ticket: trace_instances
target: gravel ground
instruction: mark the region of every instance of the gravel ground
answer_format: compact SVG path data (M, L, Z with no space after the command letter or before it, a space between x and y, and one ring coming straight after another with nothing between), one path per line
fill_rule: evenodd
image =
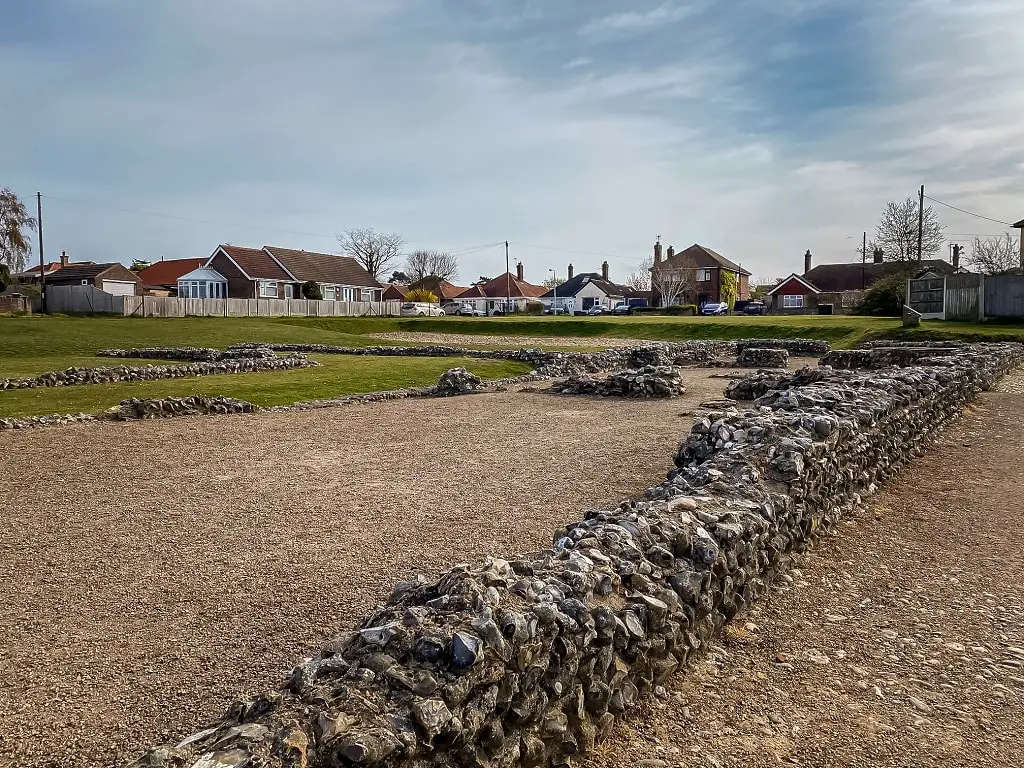
M767 766L962 767L1009 768L1023 765L1024 741L1024 523L1019 493L1024 479L1024 375L1016 374L983 398L898 480L873 499L867 514L846 522L839 532L825 540L760 607L732 626L713 654L691 671L677 677L663 697L649 699L594 756L581 762L586 768Z
M642 343L656 343L649 340L605 337L542 337L463 334L451 333L401 332L364 334L369 337L398 342L447 345L465 347L485 346L510 349L541 348L565 349L578 348L588 349L630 347Z
M663 478L678 440L689 430L692 409L702 400L721 396L724 380L696 370L684 372L691 392L675 401L621 401L508 392L439 400L407 400L307 412L74 426L0 434L0 672L0 766L100 766L129 758L148 744L184 735L222 712L231 698L275 686L286 668L336 632L352 626L387 594L393 581L414 571L432 572L491 553L517 553L548 545L550 532L590 505L627 496Z

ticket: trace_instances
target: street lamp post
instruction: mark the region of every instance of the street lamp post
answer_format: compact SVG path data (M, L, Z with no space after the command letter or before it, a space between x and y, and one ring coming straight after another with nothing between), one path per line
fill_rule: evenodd
M557 283L554 281L558 278L553 268L549 268L549 270L552 274L553 299L552 302L552 315L557 317Z

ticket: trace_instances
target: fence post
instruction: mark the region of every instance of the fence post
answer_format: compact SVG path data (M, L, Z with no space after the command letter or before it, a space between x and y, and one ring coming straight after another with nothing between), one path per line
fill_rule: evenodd
M979 274L979 283L978 288L979 292L978 301L978 318L979 322L985 321L985 274Z

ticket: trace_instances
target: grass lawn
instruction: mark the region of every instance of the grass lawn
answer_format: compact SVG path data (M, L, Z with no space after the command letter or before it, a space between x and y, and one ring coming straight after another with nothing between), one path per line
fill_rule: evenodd
M925 322L920 328L904 329L898 319L843 316L612 317L408 318L147 318L37 316L29 317L0 317L0 377L25 377L73 366L112 365L121 361L94 357L98 350L110 347L170 346L224 347L242 341L313 343L360 346L388 343L365 335L380 332L419 332L465 334L467 346L482 346L472 343L474 335L563 337L567 338L610 337L658 340L721 339L752 337L805 337L826 340L836 347L850 347L868 338L1001 340L1024 341L1024 324ZM189 379L41 389L0 393L0 416L98 410L113 405L125 397L200 394L233 396L266 405L432 383L445 369L462 364L484 377L495 378L526 372L524 365L495 361L418 358L364 358L321 355L322 368Z
M380 391L435 383L442 373L452 367L464 366L483 378L493 379L527 373L531 367L518 362L459 358L419 358L328 356L314 356L322 365L318 368L211 376L154 381L18 390L0 392L0 417L76 412L99 412L127 398L202 395L227 395L265 406L276 405L362 392Z

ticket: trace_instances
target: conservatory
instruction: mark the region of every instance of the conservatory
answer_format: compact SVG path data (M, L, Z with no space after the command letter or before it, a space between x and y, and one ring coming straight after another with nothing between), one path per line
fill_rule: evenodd
M178 278L177 284L178 288L178 298L211 298L220 299L228 297L227 282L225 278L215 270L201 267L190 272Z

